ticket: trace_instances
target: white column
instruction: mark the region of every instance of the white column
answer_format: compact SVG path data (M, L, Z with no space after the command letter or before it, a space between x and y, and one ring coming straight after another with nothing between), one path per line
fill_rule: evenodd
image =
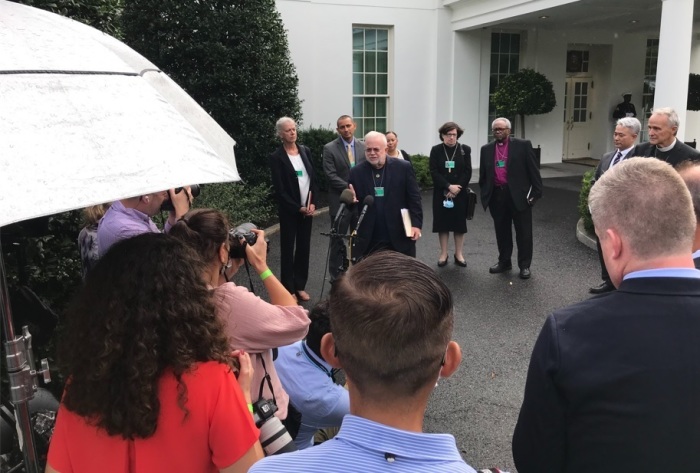
M677 136L683 140L686 122L686 112L692 36L693 6L693 0L663 0L660 31L658 62L657 68L654 107L673 107L677 112L681 121Z

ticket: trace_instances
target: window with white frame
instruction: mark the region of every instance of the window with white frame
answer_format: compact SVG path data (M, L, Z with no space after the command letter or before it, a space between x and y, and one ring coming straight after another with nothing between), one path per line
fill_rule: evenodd
M497 116L495 106L492 99L494 93L498 85L502 79L511 74L518 72L520 64L520 47L521 39L519 33L508 33L492 32L491 37L491 56L489 90L489 103L488 122L489 138L491 138L491 123ZM513 117L506 117L511 120L513 129L516 126Z
M380 27L353 27L353 57L352 61L353 79L353 116L357 124L355 135L360 138L369 131L375 130L381 132L387 131L388 124L389 100L389 29Z
M646 128L646 124L653 108L655 92L655 85L658 57L659 39L647 39L645 63L645 68L642 98L642 107L643 113L638 115L642 124L642 129L640 141L644 141L648 140L648 133Z

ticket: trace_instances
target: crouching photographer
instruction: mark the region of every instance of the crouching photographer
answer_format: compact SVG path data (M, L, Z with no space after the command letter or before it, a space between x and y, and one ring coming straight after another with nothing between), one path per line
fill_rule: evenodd
M226 280L223 275L231 276L244 262L240 259L231 259L231 246L228 221L222 212L211 209L195 209L184 215L170 230L171 235L184 241L197 251L208 267L204 276L213 292L218 317L224 322L232 349L239 349L250 353L254 360L254 374L250 389L257 423L261 426L261 442L268 454L284 451L290 442L275 442L278 430L276 421L272 416L281 421L288 420L288 394L283 389L274 366L272 349L304 339L310 322L306 310L298 306L294 298L271 272L267 265L267 245L263 231L255 229L249 230L257 236L253 244L244 243L244 237L239 240L244 247L246 259L259 275L269 295L270 304L246 289ZM291 435L296 435L296 431L288 424Z

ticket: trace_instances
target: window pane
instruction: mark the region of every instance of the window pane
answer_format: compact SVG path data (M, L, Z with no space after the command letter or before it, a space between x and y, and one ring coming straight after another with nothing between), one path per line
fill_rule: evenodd
M494 73L493 72L490 76L489 91L490 94L493 94L498 84L498 75Z
M362 133L364 134L368 133L370 131L376 130L375 123L375 119L373 118L365 118L363 121L364 132Z
M363 81L364 77L363 74L359 74L355 73L354 75L353 73L353 94L356 95L364 94L364 86Z
M364 112L363 116L366 117L374 117L376 116L375 111L375 99L373 98L366 98L363 100L364 104Z
M387 115L387 99L385 98L377 98L376 101L376 116L381 117L386 117Z
M377 77L377 94L384 95L388 94L388 75L386 74L378 74Z
M365 72L373 73L377 71L376 65L377 59L377 53L375 52L366 52L365 55Z
M365 94L371 95L376 94L376 77L377 76L368 74L366 75L365 76Z
M577 109L581 107L581 98L580 96L576 96L574 99L574 108L578 108Z
M386 52L378 52L377 55L377 72L381 72L385 73L388 72L388 53Z
M492 33L491 38L491 52L496 54L499 50L500 44L500 34L498 33Z
M377 49L380 51L388 51L388 30L377 30Z
M374 51L376 50L376 30L372 29L366 29L365 32L365 50Z
M506 73L508 72L509 60L509 56L505 54L501 55L500 54L499 63L499 73Z
M359 28L354 28L353 31L353 49L356 50L362 50L364 45L364 30Z
M496 74L498 71L498 62L499 58L498 54L492 54L491 57L491 63L490 70L492 74Z
M364 116L363 109L363 101L361 97L354 97L353 100L353 117L358 118L358 117L362 117Z
M376 127L377 131L384 133L387 131L387 127L386 120L385 118L377 118L376 123Z
M581 107L582 109L586 109L587 107L587 96L582 96L581 99Z
M512 34L510 40L510 49L511 53L519 54L520 50L520 34Z
M363 56L363 52L353 52L353 72L364 72Z
M519 56L511 53L510 58L509 70L508 72L512 74L517 72L519 68Z
M361 139L364 135L365 134L363 126L363 120L359 119L358 120L356 116L356 129L354 135L356 138L360 138Z

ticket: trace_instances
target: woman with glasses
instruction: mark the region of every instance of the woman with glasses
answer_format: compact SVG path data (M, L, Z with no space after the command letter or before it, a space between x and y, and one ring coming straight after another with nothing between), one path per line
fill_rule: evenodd
M450 121L441 126L438 131L441 142L430 150L429 167L433 181L433 232L439 235L440 252L437 265L444 268L448 261L448 247L449 233L454 232L454 263L462 268L467 266L463 253L464 236L467 231L467 187L472 176L471 155L471 148L458 142L464 131L458 124Z

